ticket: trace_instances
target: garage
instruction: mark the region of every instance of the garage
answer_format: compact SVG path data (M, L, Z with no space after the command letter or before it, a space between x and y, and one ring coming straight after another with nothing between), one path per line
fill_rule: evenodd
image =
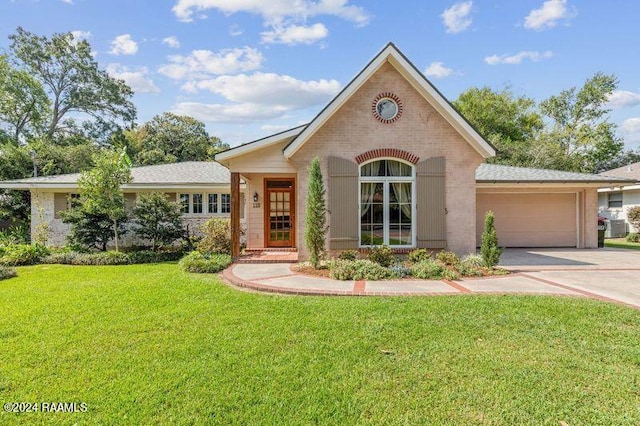
M479 247L484 226L484 216L486 211L492 210L495 215L495 221L499 244L505 247L576 247L578 243L577 208L576 193L479 193L477 195L476 241Z

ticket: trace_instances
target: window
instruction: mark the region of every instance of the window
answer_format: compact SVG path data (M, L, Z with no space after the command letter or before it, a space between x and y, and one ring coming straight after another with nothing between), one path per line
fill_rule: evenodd
M189 206L190 194L186 194L182 193L184 194L179 194L179 197L180 203L182 207L182 213L185 214L189 213Z
M380 245L399 246L414 246L414 228L413 197L415 181L413 167L409 164L397 160L383 159L364 164L360 167L360 246Z
M218 213L218 194L208 194L208 213L214 214Z
M57 220L61 217L60 212L66 211L72 208L77 206L80 195L76 193L70 193L72 194L64 193L54 193L54 216Z
M230 213L231 207L231 205L230 194L221 194L221 213Z
M623 202L623 196L622 192L616 192L614 193L609 193L608 196L608 207L611 208L622 208Z
M196 194L192 194L192 213L196 214L200 214L203 213L203 195L200 193L194 193Z

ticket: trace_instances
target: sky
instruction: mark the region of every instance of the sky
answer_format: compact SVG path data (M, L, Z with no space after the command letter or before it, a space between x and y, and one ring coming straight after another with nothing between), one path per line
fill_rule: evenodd
M527 96L539 101L573 87L579 87L597 71L616 75L620 85L610 100L611 116L628 148L640 148L640 2L628 0L465 0L461 1L415 0L0 0L0 52L9 47L8 37L19 26L38 35L69 32L90 42L98 65L114 77L125 80L133 90L140 124L165 111L192 116L206 123L207 131L233 146L309 122L388 42L393 42L449 100L453 100L468 88L487 86L499 91L508 86L514 94Z

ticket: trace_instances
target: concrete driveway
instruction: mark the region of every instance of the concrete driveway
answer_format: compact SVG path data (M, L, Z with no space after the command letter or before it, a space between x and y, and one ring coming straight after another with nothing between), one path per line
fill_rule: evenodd
M545 284L590 297L626 304L640 309L640 251L608 248L600 249L509 249L505 251L501 259L501 266L511 270L520 277L537 284Z

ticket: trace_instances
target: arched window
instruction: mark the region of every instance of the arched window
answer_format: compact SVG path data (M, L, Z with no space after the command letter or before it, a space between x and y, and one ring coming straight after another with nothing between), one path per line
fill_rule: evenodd
M360 194L360 246L364 247L384 244L397 247L415 247L415 209L414 205L415 181L415 173L413 164L396 159L385 158L373 160L360 166L359 188Z

